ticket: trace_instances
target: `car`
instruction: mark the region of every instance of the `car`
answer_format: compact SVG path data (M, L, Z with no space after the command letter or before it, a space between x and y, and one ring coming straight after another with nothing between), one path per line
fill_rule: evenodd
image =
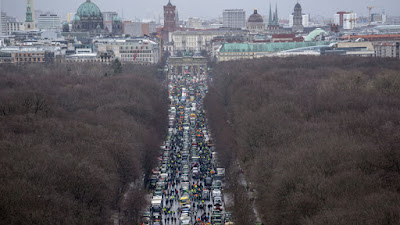
M189 213L190 215L191 205L189 204L184 204L186 205L182 205L181 209L183 213Z
M179 218L180 222L180 224L184 225L188 225L191 224L191 219L190 215L186 213L182 213L181 217Z
M157 190L154 192L154 196L162 196L163 192L164 191Z
M161 214L158 212L153 212L153 214L152 218L153 222L154 222L153 225L154 225L154 223L155 223L158 222L160 223L162 218Z
M189 181L189 177L187 175L183 175L182 174L181 179L183 182L188 182Z
M222 197L214 197L213 199L213 203L214 205L218 204L222 204Z
M206 200L206 201L210 200L210 191L206 189L203 189L202 192L201 198L202 200Z
M212 186L213 189L221 189L222 187L222 182L219 180L215 180L217 181L213 181Z
M184 205L190 204L190 198L188 193L184 193L186 194L182 194L184 195L179 199L181 206Z
M142 212L141 219L141 224L150 225L151 223L151 213L149 212L144 212L143 214Z

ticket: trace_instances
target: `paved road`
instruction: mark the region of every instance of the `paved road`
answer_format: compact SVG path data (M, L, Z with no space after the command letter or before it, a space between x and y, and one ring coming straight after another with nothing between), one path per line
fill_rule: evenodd
M201 68L201 75L197 76L190 75L191 71L186 70L186 74L173 74L170 78L169 88L170 96L169 125L168 136L164 144L161 148L160 165L153 170L151 183L154 190L149 215L142 218L144 224L163 224L167 225L184 224L223 224L230 216L225 214L222 192L223 180L225 172L223 168L217 168L217 155L210 142L210 136L203 106L203 100L207 92L205 68Z

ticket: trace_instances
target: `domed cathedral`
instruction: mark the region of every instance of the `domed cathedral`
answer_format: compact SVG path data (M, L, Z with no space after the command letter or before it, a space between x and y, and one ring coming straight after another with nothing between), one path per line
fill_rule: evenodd
M293 24L292 31L296 33L301 33L305 30L304 29L302 22L302 9L300 4L298 2L295 6L294 10L293 19Z
M104 28L103 17L101 12L97 5L91 2L91 0L86 0L86 2L81 5L78 9L76 14L75 15L72 26L72 30L75 32L89 32L92 34L100 34L104 32Z
M247 29L252 32L264 32L265 30L265 24L263 19L261 15L259 14L258 13L257 9L255 9L254 12L249 18L247 22Z

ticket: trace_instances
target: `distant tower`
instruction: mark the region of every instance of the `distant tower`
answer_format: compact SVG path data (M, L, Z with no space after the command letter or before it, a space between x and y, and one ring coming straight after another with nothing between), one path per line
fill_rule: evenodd
M25 28L26 31L34 30L35 29L35 25L33 17L33 15L32 11L33 11L30 4L31 4L30 0L28 0L27 3L26 13Z
M302 9L300 4L298 2L295 6L294 10L293 19L293 26L292 31L298 33L302 33L304 30L304 28L302 24Z
M176 6L172 5L170 1L168 3L165 7L164 5L164 25L162 35L164 42L168 42L169 37L169 33L177 30L176 21Z
M271 30L278 30L279 28L279 24L278 13L277 6L276 4L275 12L276 13L272 14L271 5L271 3L269 9L269 14L268 29Z
M31 8L32 16L34 23L36 19L35 15L35 11L34 0L26 0L26 4L28 4L29 3Z

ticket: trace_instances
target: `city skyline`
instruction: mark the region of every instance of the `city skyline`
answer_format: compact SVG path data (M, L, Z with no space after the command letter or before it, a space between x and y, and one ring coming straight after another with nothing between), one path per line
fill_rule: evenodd
M181 19L186 19L190 17L211 18L216 18L221 17L224 9L244 9L246 12L246 17L250 16L256 7L262 16L268 16L269 4L275 5L278 1L266 1L254 0L234 2L223 0L217 3L210 0L205 0L200 2L194 1L189 3L183 0L172 0L172 4L176 5ZM328 19L332 19L333 15L338 11L354 11L360 16L368 16L368 11L367 6L376 6L373 12L380 13L384 10L388 16L400 16L400 12L396 9L400 8L400 2L396 0L386 0L380 1L374 0L370 0L366 2L359 0L351 1L339 0L335 1L335 5L326 7L330 1L300 0L299 2L302 6L304 13L314 16L322 16ZM127 1L128 0L116 0L112 2L104 0L91 0L100 7L101 11L115 11L124 16L126 20L141 19L149 19L158 20L159 16L162 18L162 6L169 2L166 0L152 0L147 3ZM77 8L86 0L59 1L41 0L35 0L35 10L56 12L61 18L65 19L67 14L76 12ZM3 0L3 5L2 10L22 21L25 14L25 1L21 1ZM286 19L292 12L297 0L285 0L278 3L279 19Z

